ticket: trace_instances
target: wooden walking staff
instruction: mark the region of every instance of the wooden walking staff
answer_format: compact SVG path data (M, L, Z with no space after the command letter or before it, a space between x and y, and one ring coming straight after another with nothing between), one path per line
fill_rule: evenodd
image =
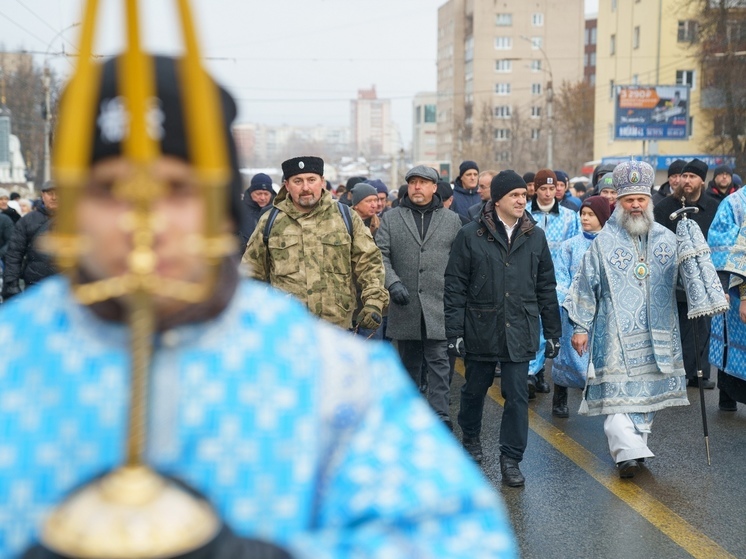
M694 324L695 360L696 365L703 429L705 446L708 465L711 465L711 461L708 426L706 412L706 407L704 390L703 385L703 374L699 350L699 337L697 323ZM671 214L669 217L674 222L680 214L682 220L688 220L688 213L699 213L699 207L686 207L686 198L682 196L681 201L683 207ZM698 317L690 320L697 321Z
M41 540L45 547L64 556L80 558L147 558L179 556L205 545L216 536L222 525L210 504L152 470L146 463L148 392L156 320L154 297L166 297L192 303L203 301L212 294L222 259L236 248L234 239L226 230L227 184L231 176L219 92L201 64L192 15L187 0L177 0L184 35L185 53L179 70L189 150L205 207L205 231L198 239L185 239L185 250L198 250L211 269L207 280L199 284L157 276L155 200L167 194L167 186L152 179L152 167L160 155L160 143L148 132L148 114L157 95L153 59L142 50L138 0L124 0L127 46L117 65L119 91L129 115L129 133L122 142L122 152L135 169L129 179L114 185L113 195L132 209L125 224L132 237L132 249L128 259L128 269L123 275L83 284L77 284L77 265L86 248L86 239L77 234L76 203L88 178L99 90L101 66L92 57L98 0L88 0L85 8L78 65L62 101L54 155L54 171L61 197L57 224L45 247L54 254L61 269L70 276L75 295L85 305L118 297L125 306L130 333L131 377L130 407L124 463L114 471L78 490L52 512L42 529Z

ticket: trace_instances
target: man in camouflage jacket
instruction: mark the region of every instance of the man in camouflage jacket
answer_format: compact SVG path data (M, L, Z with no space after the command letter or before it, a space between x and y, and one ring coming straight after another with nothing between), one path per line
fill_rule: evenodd
M351 327L355 303L356 287L360 290L363 306L355 321L362 328L376 329L380 326L383 309L388 305L389 295L384 286L384 271L381 254L369 230L355 212L349 212L352 230L350 234L340 209L324 187L323 160L317 157L297 157L282 163L284 178L283 186L274 201L274 207L278 210L266 241L264 237L267 221L274 214L272 210L262 215L249 241L242 262L250 267L250 277L266 282L297 297L316 315L346 329Z

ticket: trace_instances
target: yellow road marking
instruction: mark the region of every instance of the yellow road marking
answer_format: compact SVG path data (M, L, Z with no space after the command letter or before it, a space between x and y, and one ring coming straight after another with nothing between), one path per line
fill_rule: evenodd
M633 482L619 479L617 475L609 475L609 466L570 437L533 411L529 409L529 428L536 433L607 489L696 559L737 559L711 539L698 531L695 527ZM503 408L505 403L497 386L493 385L488 391L488 396ZM456 364L456 370L460 375L464 375L463 361L459 359Z

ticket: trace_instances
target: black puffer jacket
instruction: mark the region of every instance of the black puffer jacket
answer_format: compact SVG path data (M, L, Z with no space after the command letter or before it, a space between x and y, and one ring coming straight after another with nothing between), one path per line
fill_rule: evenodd
M253 233L262 214L272 208L274 199L276 194L273 192L269 202L266 206L260 207L256 202L251 199L250 195L247 191L244 195L243 202L241 209L241 223L239 227L240 255L244 253L249 239Z
M560 338L562 332L553 264L544 231L537 226L529 214L525 212L514 232L509 246L503 225L496 225L494 204L488 201L478 221L467 224L459 232L453 245L445 275L445 290L444 299L447 338L463 337L467 356L473 360L523 362L533 359L539 346L540 315L545 338Z
M47 277L57 273L49 256L41 252L36 245L39 236L48 231L51 224L51 216L47 208L41 205L39 209L24 216L16 225L5 255L5 268L3 276L3 284L2 297L7 299L21 292L20 280L23 279L27 287L36 283Z

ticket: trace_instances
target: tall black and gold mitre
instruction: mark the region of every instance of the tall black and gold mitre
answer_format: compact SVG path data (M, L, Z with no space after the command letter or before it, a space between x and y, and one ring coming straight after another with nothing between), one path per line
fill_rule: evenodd
M274 547L234 537L207 500L183 483L158 474L145 462L148 404L147 392L157 317L153 303L156 296L197 304L212 296L222 263L236 250L236 240L224 227L237 205L241 185L228 128L235 114L235 103L209 77L201 63L192 16L186 0L176 0L185 44L182 58L154 57L142 51L140 40L138 0L124 0L127 46L122 54L102 64L92 56L99 0L87 0L82 26L79 62L61 100L58 129L55 136L54 171L60 199L57 221L46 242L46 249L53 254L61 270L69 275L76 298L87 306L115 299L122 307L130 330L131 388L128 431L124 464L76 490L49 514L40 530L40 543L25 554L29 558L138 559L179 557L200 558L288 557ZM156 229L153 207L166 188L154 181L148 170L163 153L179 156L193 164L204 204L205 228L200 237L188 239L191 251L198 250L212 269L207 280L199 283L161 278L156 273L158 258L154 248ZM114 186L114 195L132 208L125 223L111 226L126 227L133 240L126 273L119 276L83 283L76 277L79 263L86 250L86 239L78 233L74 212L94 160L110 155L123 155L136 168L131 179ZM126 126L110 126L103 111L125 112ZM158 110L161 129L154 131L152 113Z

